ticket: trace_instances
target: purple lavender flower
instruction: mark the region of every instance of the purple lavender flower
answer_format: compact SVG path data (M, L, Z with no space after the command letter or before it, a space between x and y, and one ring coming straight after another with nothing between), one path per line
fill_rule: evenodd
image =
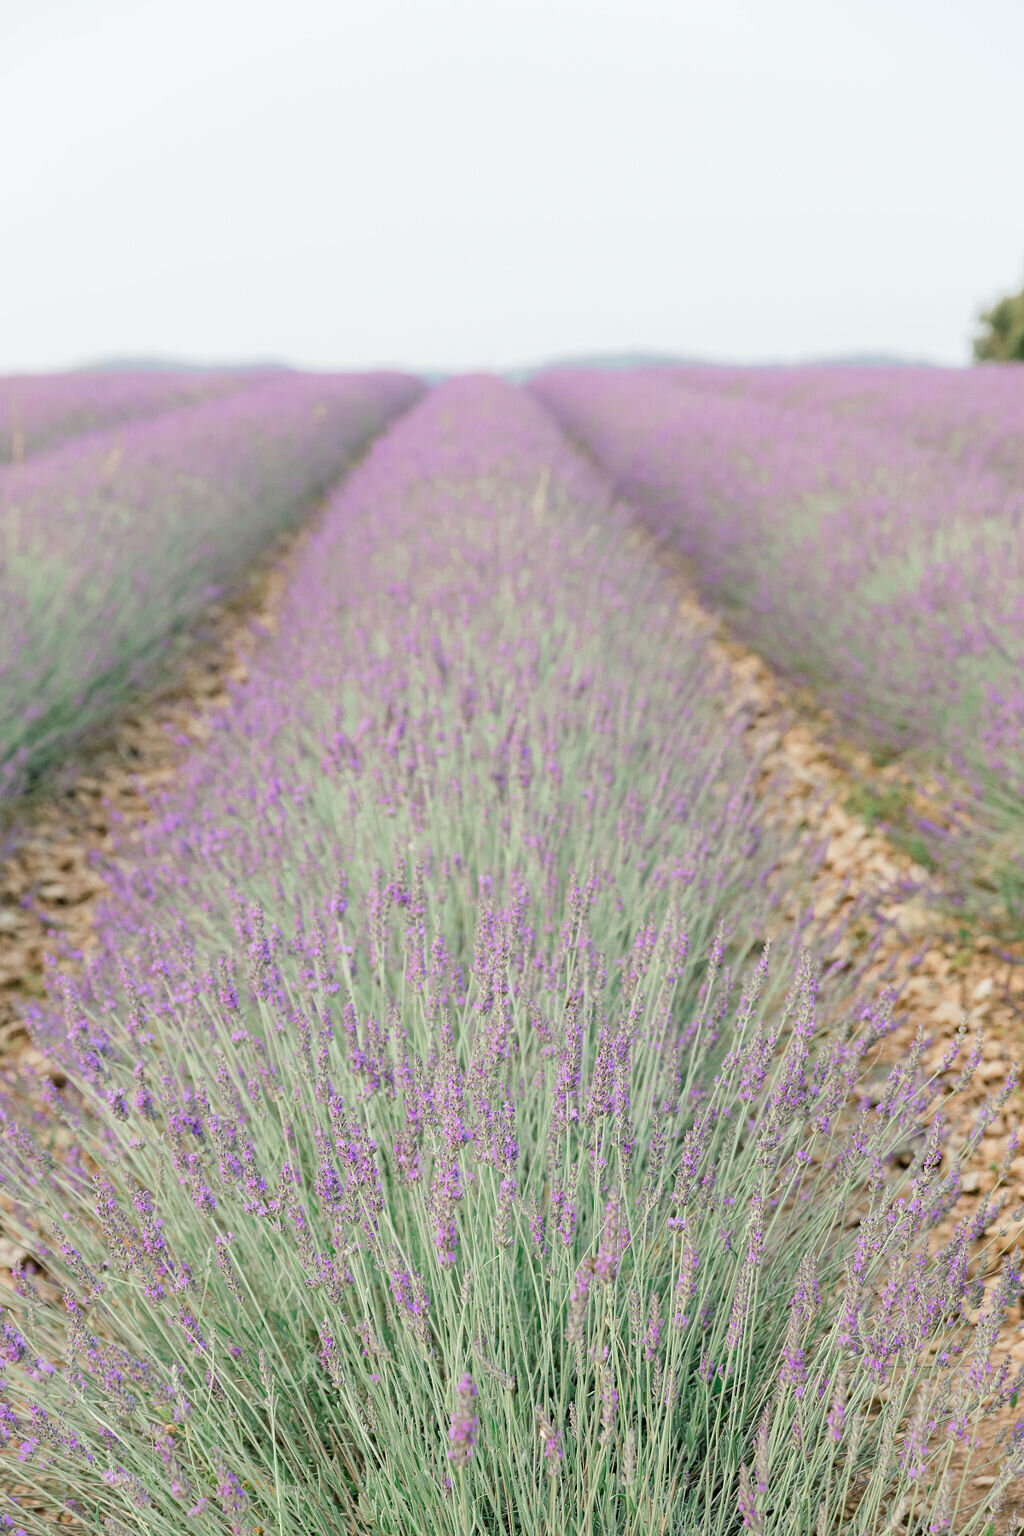
M233 1536L246 1536L252 1529L251 1522L245 1518L251 1507L251 1502L237 1474L222 1459L217 1466L217 1493L223 1513L232 1517L230 1526Z
M644 1357L649 1363L657 1357L659 1349L662 1329L662 1321L659 1298L656 1292L652 1291L649 1304L646 1334L644 1338Z
M927 1403L922 1401L912 1417L904 1436L899 1455L900 1463L907 1477L912 1480L918 1480L923 1477L927 1466L927 1452L929 1411Z
M448 1454L456 1469L462 1470L472 1458L476 1447L479 1423L475 1408L477 1389L468 1372L459 1383L456 1392L456 1406L452 1416L449 1434L450 1448Z
M593 1270L591 1261L580 1266L576 1276L573 1290L570 1297L569 1314L566 1331L566 1341L572 1344L578 1344L582 1341L584 1324L588 1305Z
M795 1302L791 1304L779 1378L781 1383L792 1387L796 1398L801 1399L804 1395L807 1372L804 1349L802 1343L802 1318L799 1306Z
M688 1322L686 1308L696 1289L698 1265L698 1256L688 1227L684 1225L681 1229L681 1242L679 1260L679 1271L674 1290L675 1311L673 1317L673 1327L677 1330L685 1329Z
M565 1460L561 1432L557 1431L545 1411L538 1405L536 1409L537 1420L543 1455L548 1473L552 1475L558 1474L559 1463Z
M24 1358L27 1348L25 1340L16 1328L5 1320L2 1307L0 1310L0 1339L2 1343L0 1350L0 1357L9 1363L16 1364Z
M208 1344L202 1333L200 1325L194 1314L187 1308L180 1308L176 1318L192 1345L197 1356L203 1353L208 1349Z
M847 1393L849 1375L847 1367L842 1367L837 1374L830 1408L827 1419L827 1423L831 1439L838 1445L842 1440L845 1426Z
M745 1260L739 1267L735 1285L726 1341L727 1351L732 1352L738 1349L748 1320L755 1269L749 1260Z
M458 1241L454 1210L456 1203L462 1199L464 1192L457 1164L436 1165L431 1192L431 1199L435 1228L435 1242L439 1259L442 1265L451 1266L456 1260Z
M613 1372L605 1365L601 1370L602 1388L601 1392L602 1404L602 1411L600 1443L606 1446L613 1444L619 1399Z
M615 1188L606 1203L604 1224L600 1246L594 1265L594 1277L600 1285L608 1284L615 1280L622 1257L630 1243L630 1232L622 1207L619 1191Z
M744 1529L755 1532L759 1536L764 1529L763 1518L757 1505L749 1472L745 1465L741 1465L739 1474L738 1509L742 1517Z
M575 1206L571 1201L568 1191L556 1185L552 1193L551 1202L552 1225L567 1249L573 1243L577 1222L577 1214Z

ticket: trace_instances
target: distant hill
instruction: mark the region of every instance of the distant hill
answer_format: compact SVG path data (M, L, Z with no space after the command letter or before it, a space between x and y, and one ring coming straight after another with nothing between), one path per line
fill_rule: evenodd
M248 372L291 371L289 365L272 360L255 362L206 364L174 359L144 357L112 358L89 362L69 371L80 372Z
M533 365L501 370L501 376L514 383L523 383L543 371L563 368L620 371L632 369L696 367L712 369L718 366L744 366L760 369L785 368L799 366L834 367L929 367L934 365L922 360L908 359L889 354L865 354L805 359L797 363L724 364L704 358L677 356L644 352L588 355L554 359ZM222 371L248 373L291 371L291 365L272 360L251 362L206 364L185 360L143 356L103 359L82 365L73 372L209 372ZM458 374L459 370L413 370L429 385L437 384Z
M817 358L795 366L844 367L919 367L930 368L940 366L926 359L910 359L888 354L857 354L848 356Z
M508 371L504 376L514 382L524 382L542 371L565 368L610 371L649 368L743 366L755 369L779 369L793 367L929 367L934 365L922 360L905 359L891 354L868 354L804 359L796 363L781 363L769 362L739 365L722 363L704 358L668 356L659 354L626 353L557 359L535 366Z

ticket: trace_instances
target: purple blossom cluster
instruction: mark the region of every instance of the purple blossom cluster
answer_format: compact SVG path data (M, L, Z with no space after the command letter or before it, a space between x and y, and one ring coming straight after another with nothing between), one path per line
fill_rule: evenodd
M878 750L912 750L941 789L944 815L917 816L911 834L930 860L961 876L969 861L987 887L1024 891L1024 847L1019 809L1024 788L1024 449L1024 377L1019 369L992 367L965 372L925 369L680 369L611 374L566 370L541 374L530 386L634 501L658 536L687 560L702 591L726 612L737 632L791 678L814 687L842 722Z
M280 629L140 838L113 866L95 952L52 981L30 1024L57 1075L9 1097L0 1111L0 1177L5 1227L29 1255L0 1314L0 1484L28 1482L56 1514L71 1489L97 1532L392 1532L671 1531L834 1530L852 1500L864 1531L882 1529L895 1497L914 1499L921 1529L942 1516L946 1464L1019 1386L997 1336L1022 1291L1018 1257L1009 1254L987 1291L970 1263L974 1243L1001 1221L999 1191L957 1224L959 1161L946 1136L951 1070L927 1075L923 1039L894 1066L882 1097L861 1092L893 1017L887 1001L857 1001L838 973L827 979L838 1028L825 1027L819 963L781 945L770 964L759 943L777 896L776 853L753 798L758 769L726 722L727 684L679 617L673 587L634 540L631 515L531 397L495 380L467 378L436 388L372 445L303 549ZM1018 1437L1009 1443L970 1531L980 1531L1023 1460ZM993 1092L974 1130L979 1137L1004 1116L1011 1084Z
M420 392L418 383L402 375L323 376L281 374L155 417L71 439L51 453L0 470L0 795L16 793L69 742L102 719L158 662L172 633L223 591L262 547L292 524L372 435Z

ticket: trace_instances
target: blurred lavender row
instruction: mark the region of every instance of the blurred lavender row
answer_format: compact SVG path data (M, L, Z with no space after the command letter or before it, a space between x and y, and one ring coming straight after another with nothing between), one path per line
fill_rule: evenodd
M121 370L0 377L0 463L17 462L70 437L225 394L260 382L254 373L229 371L189 372Z
M47 454L0 471L0 799L22 791L70 743L101 721L158 663L170 636L222 592L267 543L288 528L341 473L349 461L388 420L414 400L423 386L399 374L325 375L286 374L214 399L69 441Z
M995 1336L1022 1288L1015 1255L987 1291L970 1277L970 1247L997 1218L988 1201L929 1251L929 1238L960 1197L959 1160L944 1143L954 1046L938 1075L925 1072L920 1040L872 1097L861 1078L891 1026L892 999L855 1001L807 955L759 953L778 883L778 852L756 809L758 771L728 720L730 690L679 616L677 591L637 546L631 516L531 398L491 379L443 384L373 445L301 552L280 629L134 848L110 874L112 892L85 972L57 974L32 1027L66 1080L41 1081L0 1115L4 1225L30 1255L1 1319L0 1464L52 1514L71 1504L91 1532L404 1536L696 1533L881 1531L899 1506L928 1531L981 1532L1024 1462L1019 1433L1004 1446L982 1495L964 1489L952 1461L1020 1385L995 1355ZM47 1517L10 1502L8 1525L42 1536ZM1008 1089L992 1093L972 1136L1004 1114ZM839 1029L824 1028L817 993L827 984Z
M1002 472L1019 486L1024 478L1024 379L1016 366L993 363L980 368L964 369L916 367L816 366L777 368L684 367L667 371L689 389L712 390L805 410L823 410L854 422L896 433L903 439L941 450L943 457L980 470Z
M992 888L1017 901L1024 896L1024 463L1024 381L1009 369L982 369L963 375L896 369L859 375L853 370L687 370L608 375L568 370L541 375L530 386L638 504L658 535L689 561L705 596L725 610L737 632L788 676L813 687L847 727L878 751L913 751L932 775L950 768L968 786L950 827L922 819L917 828L923 853L962 880L968 867Z

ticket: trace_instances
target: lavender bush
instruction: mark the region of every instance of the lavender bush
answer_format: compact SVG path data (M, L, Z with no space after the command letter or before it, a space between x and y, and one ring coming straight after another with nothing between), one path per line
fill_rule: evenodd
M1024 696L1019 679L1024 657L1024 480L1012 471L1024 411L1024 390L1008 369L958 376L894 370L894 385L861 395L843 370L750 372L608 375L567 370L540 376L531 386L637 501L659 534L690 560L706 594L725 608L738 631L788 675L816 688L845 724L882 750L914 750L932 774L951 766L970 791L960 805L959 838L930 820L918 823L919 841L930 857L962 879L967 861L993 886L1024 901ZM990 407L1006 452L993 470L994 451L968 451L969 433ZM918 422L922 441L880 424L892 408L895 423ZM974 415L959 406L974 391ZM952 441L960 412L960 446ZM955 809L961 787L949 793Z
M17 793L71 741L102 719L157 662L170 634L221 591L267 542L290 525L384 421L413 400L421 386L403 375L338 376L286 375L239 392L105 433L91 433L45 456L0 473L0 797Z
M116 881L97 954L82 975L55 974L62 1009L39 1012L33 1027L67 1078L30 1120L12 1104L0 1123L5 1222L31 1253L0 1323L6 1367L0 1418L7 1478L34 1490L5 1513L32 1536L68 1501L85 1531L146 1533L586 1533L881 1532L901 1509L920 1531L982 1532L1024 1456L1015 1440L978 1508L953 1458L1017 1384L993 1355L994 1333L1021 1290L1016 1256L989 1289L969 1279L968 1247L997 1217L987 1202L929 1257L927 1235L958 1200L958 1161L943 1147L949 1061L929 1080L919 1044L872 1099L858 1085L889 1025L889 1005L853 1008L839 1033L821 1028L812 961L759 952L774 852L754 813L752 766L722 727L726 693L675 616L674 594L631 541L629 517L528 398L494 381L468 379L441 386L377 443L343 488L304 554L280 634ZM974 1138L1002 1111L1004 1092L980 1116Z
M260 376L222 371L189 373L168 371L140 372L134 371L84 372L0 377L0 463L20 460L78 434L153 415L175 407L215 397L258 382Z

